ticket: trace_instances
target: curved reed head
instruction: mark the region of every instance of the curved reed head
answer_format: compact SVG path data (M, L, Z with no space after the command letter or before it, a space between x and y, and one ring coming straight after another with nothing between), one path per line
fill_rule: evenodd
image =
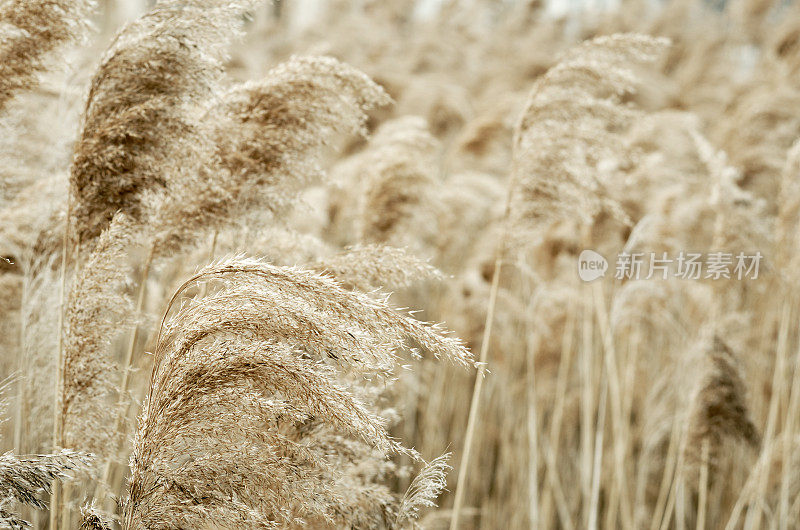
M429 325L400 314L385 303L355 291L346 290L334 280L313 271L277 266L246 258L230 258L202 269L179 289L170 306L183 289L198 282L210 282L211 294L185 303L164 325L156 346L149 395L140 418L131 464L132 474L125 515L127 528L147 528L159 521L199 528L211 521L223 526L244 522L255 529L304 522L317 525L388 526L395 520L409 520L443 488L443 462L437 461L421 475L404 500L388 488L383 480L396 472L385 458L394 452L420 458L388 435L385 420L372 402L383 392L366 381L387 381L397 367L399 350L406 349L408 340L430 352L467 366L472 359L461 343Z

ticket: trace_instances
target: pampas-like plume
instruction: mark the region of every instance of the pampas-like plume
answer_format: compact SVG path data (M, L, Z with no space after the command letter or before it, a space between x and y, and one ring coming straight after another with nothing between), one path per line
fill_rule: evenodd
M156 526L201 528L211 522L219 528L257 528L292 527L306 523L316 526L391 527L401 514L404 520L442 485L440 472L426 472L408 496L407 507L380 482L391 470L383 461L386 455L399 452L417 458L416 454L388 436L383 418L364 403L363 376L375 372L390 373L396 365L395 352L408 338L432 353L468 365L472 359L460 342L389 308L387 304L341 287L336 281L317 273L290 267L277 267L251 259L232 258L202 269L179 289L169 306L189 285L211 281L216 292L186 304L164 325L156 346L150 391L141 416L131 459L130 493L125 505L125 523L128 530Z
M451 454L447 453L430 462L414 479L403 497L398 513L397 521L399 525L412 523L418 517L420 509L426 507L435 507L435 500L446 486L446 476L451 467L448 463Z
M37 509L47 509L47 504L40 499L40 495L50 493L54 482L71 479L70 472L82 472L87 470L92 459L91 455L68 450L62 450L57 453L19 456L10 452L0 455L0 527L19 529L30 528L31 524L15 513L15 508L21 504ZM0 399L0 411L4 413L7 406L7 399ZM0 394L4 393L10 381L8 379L0 385Z
M85 454L63 449L59 454L45 455L18 456L9 452L0 456L0 491L3 497L10 497L19 502L41 509L45 508L46 504L36 496L43 491L48 491L53 480L68 478L67 472L76 469L83 469L87 466L89 459Z
M750 417L746 403L746 389L733 351L716 335L707 353L708 367L693 401L692 410L687 433L687 450L690 457L698 460L704 442L708 444L708 462L713 469L718 460L718 456L725 439L740 440L755 448L760 444L760 436Z
M1 252L7 256L13 256L18 259L23 269L28 269L30 261L38 257L59 255L63 230L63 208L59 203L67 191L66 179L64 174L37 180L17 193L15 197L0 209L0 224L3 228L0 237Z
M38 451L52 443L53 424L52 420L54 399L56 391L52 384L57 360L53 354L57 347L58 331L52 324L57 321L60 309L53 301L53 292L57 291L59 284L59 273L55 265L59 260L56 256L47 256L27 263L20 295L20 318L13 332L19 337L19 349L14 351L18 352L18 364L13 368L19 372L19 388L14 409L15 435L15 450L22 452Z
M384 124L371 140L367 151L359 156L357 166L358 176L365 180L365 188L360 209L360 229L362 242L402 246L418 242L420 228L425 228L429 235L436 233L436 217L429 217L435 213L434 194L431 190L437 185L435 155L438 143L429 132L427 122L420 117L408 116Z
M195 2L188 4L176 1L161 3L153 10L122 30L107 52L93 79L84 115L83 131L76 148L70 178L75 236L79 242L86 242L100 235L118 209L138 221L144 214L141 202L145 191L163 192L173 180L180 180L197 171L206 153L213 150L199 122L200 114L197 109L218 90L224 47L233 35L249 2L234 1L221 3L219 7L209 7L216 2Z
M38 83L37 75L45 69L45 60L48 55L62 44L79 39L86 32L88 16L94 4L93 0L5 0L0 5L0 112L19 91L33 89Z
M443 279L443 273L428 263L408 253L405 249L376 245L358 245L334 256L319 259L314 265L315 269L331 274L342 283L362 291L371 291L379 288L398 289L408 287L418 281L429 279Z
M761 221L766 217L766 205L764 200L743 189L739 185L741 175L738 169L729 165L725 151L717 151L706 138L696 131L690 131L696 147L699 159L708 172L712 185L709 201L715 212L715 220L713 233L712 248L719 249L745 249L754 248L772 239L771 226Z
M56 426L59 440L66 447L78 448L99 454L104 454L109 437L114 434L109 428L111 410L104 403L113 389L116 366L108 352L111 340L128 324L131 317L131 304L129 298L121 294L127 278L127 252L135 240L130 221L119 213L97 241L96 245L73 284L65 312L65 326L63 374L58 416L60 424Z
M438 358L444 358L463 366L471 365L471 355L459 340L442 334L436 325L429 325L399 313L391 308L386 301L376 300L359 292L346 290L335 280L315 272L292 267L277 267L249 258L232 258L203 268L183 285L187 286L195 282L235 276L236 280L234 287L250 289L253 296L263 295L279 302L281 297L285 303L276 305L280 310L310 307L318 317L324 317L329 324L340 326L346 332L335 335L346 341L345 336L350 336L353 341L365 340L369 342L354 350L364 354L357 361L368 368L374 368L392 360L393 356L387 354L403 347L407 340L411 340ZM162 334L178 332L182 327L173 328L166 326ZM170 306L174 303L182 289L172 299ZM331 338L322 336L321 340L330 342ZM383 345L380 349L371 349L376 344ZM348 361L355 363L356 358L352 357ZM272 321L271 326L279 324ZM160 362L157 355L156 364Z
M389 103L390 99L383 89L363 73L330 57L295 56L270 71L263 81L245 83L234 88L224 95L223 115L226 120L215 132L220 143L219 154L221 165L237 179L246 193L248 185L254 191L263 187L269 192L282 194L282 188L297 190L319 178L321 171L319 166L320 148L334 140L337 134L365 134L366 111Z
M604 177L610 170L607 164L622 165L629 153L621 133L638 114L634 109L621 103L621 97L633 91L637 83L631 66L652 61L666 47L668 40L634 34L619 34L592 39L574 48L555 66L536 81L516 130L514 142L511 215L514 221L542 221L580 218L588 224L599 212L606 212L627 223L628 217L619 204L609 196Z
M201 238L208 230L219 229L238 221L244 213L255 211L262 219L266 211L276 213L295 200L297 192L320 177L322 172L319 166L323 146L334 142L338 134L365 134L366 110L389 103L390 99L383 89L358 70L328 57L293 57L269 72L263 81L243 83L223 94L221 107L210 110L206 120L216 125L210 133L216 146L208 168L195 177L183 180L171 198L158 206L155 253L173 252Z

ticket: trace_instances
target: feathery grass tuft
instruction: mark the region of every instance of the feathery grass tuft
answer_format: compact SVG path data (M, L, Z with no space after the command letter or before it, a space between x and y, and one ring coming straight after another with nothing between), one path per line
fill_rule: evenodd
M446 337L434 328L404 316L368 296L343 289L336 281L314 272L288 267L278 267L247 258L229 258L202 269L180 287L170 302L171 307L186 288L199 282L211 282L212 294L185 303L164 325L156 346L149 393L139 423L131 464L130 493L125 505L125 528L149 528L156 524L198 527L208 524L265 528L306 523L370 527L410 518L441 489L441 460L419 478L403 510L401 500L380 483L390 469L383 460L393 452L419 459L418 455L387 435L385 419L364 402L364 376L377 373L390 374L397 364L395 351L409 338L436 355L469 365L470 355L457 340ZM352 465L363 471L353 475Z
M79 39L86 33L90 14L94 6L93 0L3 0L0 4L0 111L2 111L13 97L21 91L30 90L38 85L38 74L46 69L46 58L59 46Z
M221 78L225 46L236 33L249 2L225 2L214 8L171 1L159 3L156 8L122 30L107 51L93 79L84 113L82 132L76 148L70 175L74 237L83 244L99 236L117 211L122 211L133 219L144 222L143 196L146 191L161 193L170 188L171 182L199 169L190 162L199 162L210 148L197 114L199 108L216 93Z
M512 183L512 219L517 222L574 219L576 215L586 224L601 212L609 213L621 221L629 222L628 215L611 195L606 181L608 173L627 163L630 151L622 134L638 115L635 109L622 103L622 97L632 92L638 84L632 67L653 61L666 48L668 41L638 34L617 34L593 39L573 48L552 68L535 82L515 132Z

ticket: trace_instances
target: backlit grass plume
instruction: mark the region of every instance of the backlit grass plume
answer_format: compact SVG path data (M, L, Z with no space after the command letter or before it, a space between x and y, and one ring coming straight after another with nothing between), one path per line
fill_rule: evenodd
M110 518L109 518L98 510L92 505L81 507L81 515L82 519L81 523L80 530L110 530L114 527Z
M107 51L93 79L84 115L82 134L77 144L70 176L74 235L80 243L96 238L108 224L116 211L121 210L133 219L140 220L143 214L141 202L144 191L162 192L183 175L195 172L204 155L210 148L199 121L199 108L218 91L224 47L233 35L249 2L169 2L159 2L154 9L122 30Z
M331 200L328 213L333 222L338 236L348 243L387 245L398 247L409 247L417 255L427 247L432 247L440 235L438 229L438 215L444 208L441 199L437 154L441 144L432 136L426 119L416 116L404 116L382 124L370 139L364 149L345 159L335 169L334 178L339 186Z
M414 256L404 249L377 245L358 245L336 255L320 259L313 265L316 269L333 275L339 282L363 291L371 291L379 288L398 289L408 287L418 281L430 279L444 279L443 273L428 263Z
M402 499L398 512L397 521L398 525L412 524L419 514L420 510L426 507L431 508L436 506L435 502L436 498L446 486L446 475L451 468L448 463L450 454L448 453L433 460L415 477Z
M142 413L131 460L130 492L125 507L125 528L148 528L160 524L175 527L236 527L263 528L300 526L401 527L443 488L440 460L413 485L405 501L384 484L397 470L385 458L394 452L420 458L391 438L373 400L381 395L370 389L365 376L390 375L397 366L398 352L409 341L438 357L445 357L460 365L471 365L471 356L458 340L443 335L434 327L398 313L383 302L341 287L334 279L295 267L278 267L247 258L231 258L206 267L184 283L173 298L172 305L186 288L200 282L210 282L211 294L188 301L164 324L157 343L149 394Z
M62 175L39 179L21 190L0 209L0 224L3 228L0 238L3 253L7 256L14 256L25 269L29 262L36 257L60 255L63 233L63 208L57 203L67 192L66 176Z
M85 33L88 25L88 16L94 3L92 0L3 0L0 4L0 112L13 97L22 90L30 90L38 84L38 74L46 68L45 62L48 55L59 46L78 39Z
M220 146L218 154L222 165L240 184L244 193L265 190L282 196L282 188L297 190L321 177L320 150L325 144L332 144L338 135L366 134L366 111L391 102L382 88L357 69L329 57L319 56L295 56L268 72L263 81L243 83L224 94L223 117L226 121L215 131ZM272 206L276 201L268 196L265 206ZM243 196L241 201L247 204L248 196Z

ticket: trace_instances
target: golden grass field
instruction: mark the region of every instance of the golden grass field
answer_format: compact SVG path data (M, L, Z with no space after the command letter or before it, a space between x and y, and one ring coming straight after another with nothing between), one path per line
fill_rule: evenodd
M0 528L170 530L305 528L382 529L800 529L800 56L800 5L791 0L548 2L536 0L0 0L0 519Z

